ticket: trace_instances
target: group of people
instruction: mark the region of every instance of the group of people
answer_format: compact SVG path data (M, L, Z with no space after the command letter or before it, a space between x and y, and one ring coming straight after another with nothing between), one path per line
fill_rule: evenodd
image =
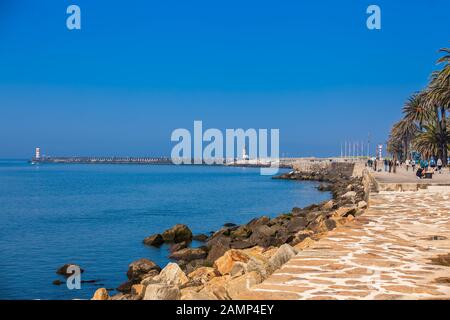
M420 160L419 163L419 167L416 172L417 179L421 179L425 177L427 173L436 173L434 172L442 173L443 161L439 158L436 162L433 157L430 161L424 160Z
M383 159L381 164L384 165L384 171L389 173L394 172L395 174L396 168L397 167L402 165L402 163L401 162L397 160L397 161L387 159ZM367 163L368 167L373 169L373 170L377 172L379 168L379 162L380 161L375 158L371 158L373 159L369 159Z
M418 179L426 177L427 173L433 173L437 172L441 174L443 166L443 162L440 158L436 161L433 157L428 161L423 159L418 161L408 159L404 162L397 160L390 159L378 160L376 158L372 158L367 161L367 166L371 168L377 172L381 172L382 170L381 166L384 166L384 172L395 173L397 167L403 167L404 164L407 172L411 166L413 173L414 171Z

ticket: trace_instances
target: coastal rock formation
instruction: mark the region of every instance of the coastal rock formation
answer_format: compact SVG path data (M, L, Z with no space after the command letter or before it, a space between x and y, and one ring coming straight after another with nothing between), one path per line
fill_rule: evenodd
M185 242L188 243L193 239L193 235L190 229L186 225L182 224L178 224L160 234L154 234L144 239L143 242L145 245L154 246L159 246L166 242L167 243L173 243L177 244ZM181 247L177 250L182 249Z
M170 248L170 252L175 252L179 251L188 247L189 243L186 241L184 241L179 243L173 244Z
M154 246L159 246L163 244L164 242L164 240L161 234L154 234L144 239L143 242L145 245Z
M162 235L162 237L165 242L172 242L177 243L185 241L191 241L193 236L192 232L191 231L186 225L182 224L178 224L173 227L165 231Z
M195 260L203 259L207 257L207 252L205 248L185 248L178 251L176 251L169 255L169 258L176 260L182 260L188 262Z
M128 281L125 282L115 289L122 293L128 294L131 292L133 285L140 283L143 279L156 276L161 272L161 268L153 262L147 259L139 259L139 260L132 262L128 267L127 275Z
M179 264L173 263L169 263L160 273L160 274L153 279L156 281L161 282L173 285L182 285L186 284L189 280L185 274L178 265Z
M143 298L145 294L146 286L142 284L136 284L132 286L131 291L131 295L132 295L138 298L136 299L141 299Z
M152 261L151 261L147 259L140 259L136 261L135 261L130 264L127 272L127 276L130 281L134 283L138 283L143 280L144 277L148 276L148 274L152 272L158 274L161 270L161 268Z
M167 299L198 300L214 299L225 300L236 298L252 286L260 283L296 255L298 251L304 250L331 230L352 220L367 208L367 188L361 178L349 177L350 166L341 170L320 170L305 172L294 171L275 178L279 179L323 181L322 190L330 191L334 199L302 208L293 208L291 212L282 214L274 218L264 217L256 218L244 225L226 224L210 236L203 235L194 237L186 225L177 225L161 234L154 235L144 240L148 245L163 242L172 243L170 258L179 262L170 263L161 271L147 262L136 263L130 272L129 281L123 285L128 290L110 299L151 300ZM193 239L205 242L205 247L190 248L189 244Z
M201 283L204 284L211 280L211 279L220 275L216 270L216 269L209 267L200 267L192 272L188 275L189 279L196 280Z
M270 259L269 261L270 267L274 270L279 268L297 254L296 250L288 244L283 244L285 245L280 246L278 250L275 253Z
M143 299L144 300L178 300L181 298L181 294L180 290L177 286L160 283L154 283L156 284L151 284L146 287L145 293Z
M108 292L105 288L101 288L97 290L96 290L92 299L90 300L109 300L110 297L109 296Z
M224 275L230 273L233 267L236 262L244 262L244 263L248 262L249 258L249 256L242 251L234 249L227 251L223 256L216 260L214 264L214 268L221 274Z

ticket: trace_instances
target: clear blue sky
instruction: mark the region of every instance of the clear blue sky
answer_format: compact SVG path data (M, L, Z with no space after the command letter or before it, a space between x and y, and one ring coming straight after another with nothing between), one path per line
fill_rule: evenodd
M192 128L193 120L202 120L206 128L280 128L281 152L291 155L331 155L340 153L340 142L346 139L364 139L370 131L374 142L384 142L390 125L399 118L401 106L409 94L425 86L430 72L436 68L437 49L450 45L450 2L446 0L351 1L175 0L160 1L144 0L135 1L75 0L70 1L0 0L0 158L29 158L35 146L40 146L47 155L169 155L172 145L170 135L174 128ZM382 30L373 32L366 28L366 7L376 3L382 8ZM82 31L69 31L66 27L66 7L71 4L80 5L82 12Z

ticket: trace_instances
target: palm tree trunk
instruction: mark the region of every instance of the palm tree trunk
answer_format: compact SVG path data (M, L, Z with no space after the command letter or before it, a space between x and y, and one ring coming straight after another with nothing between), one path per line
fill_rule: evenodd
M442 139L443 159L441 159L446 166L447 164L448 153L447 146L448 142L446 138L447 138L446 116L446 111L445 107L441 107L441 122L440 126L442 130Z
M435 106L436 121L436 125L439 131L439 151L438 149L439 154L437 156L441 158L443 161L444 154L443 141L442 142L443 136L443 131L441 125L442 125L440 117L439 110L438 106Z
M409 158L408 153L408 139L406 136L405 138L404 145L405 143L404 152L404 159L405 161Z

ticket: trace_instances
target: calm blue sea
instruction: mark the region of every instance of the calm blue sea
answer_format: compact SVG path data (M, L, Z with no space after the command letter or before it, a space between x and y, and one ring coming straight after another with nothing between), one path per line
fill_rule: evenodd
M167 247L150 248L143 245L142 240L150 234L162 231L177 223L187 224L196 233L208 233L229 222L240 224L262 215L275 216L296 206L303 206L328 199L331 195L316 191L317 183L276 180L259 174L259 169L210 166L87 165L72 165L54 164L32 165L24 161L10 161L2 160L0 166L0 299L59 299L90 298L98 287L115 288L126 279L127 265L132 261L143 257L148 258L163 266L167 263ZM56 268L66 263L76 263L85 269L82 280L100 280L98 284L83 284L81 290L68 290L65 285L55 286L51 281L62 278L55 274Z

